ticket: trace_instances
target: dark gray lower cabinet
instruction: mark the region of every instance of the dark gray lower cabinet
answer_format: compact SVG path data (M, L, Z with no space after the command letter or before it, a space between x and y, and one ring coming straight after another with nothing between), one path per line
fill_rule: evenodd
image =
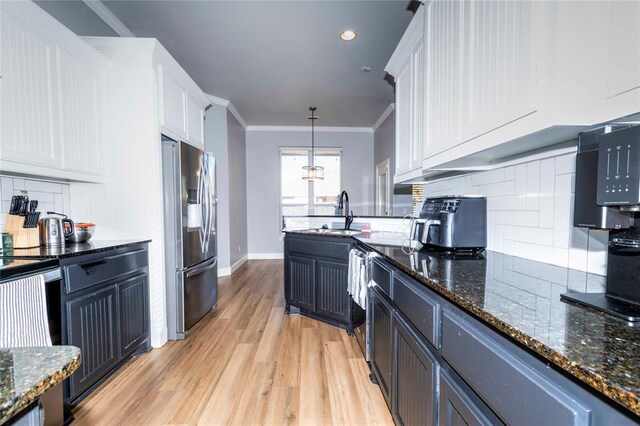
M488 419L483 412L479 409L468 395L455 382L443 369L440 373L440 411L439 426L490 426L496 424Z
M373 328L371 335L372 343L372 358L371 363L372 369L384 396L388 406L391 407L391 378L393 352L392 329L392 309L388 302L384 300L383 296L374 290L369 293L373 298L371 305L373 309L371 313L372 317L371 323Z
M66 302L66 309L68 333L68 344L81 348L82 362L79 368L70 378L69 385L71 398L77 396L110 370L118 361L119 355L118 346L117 313L116 300L117 290L115 285L110 286Z
M348 264L324 260L317 260L317 293L316 311L326 316L342 322L348 322L350 301L349 297L344 297L347 293L346 285L348 277Z
M130 354L148 338L149 329L148 308L148 279L146 274L142 274L117 284L118 292L118 307L120 343L119 347L120 353L120 359Z
M64 271L65 293L62 298L64 316L62 344L80 347L82 354L82 362L79 368L68 380L65 391L65 403L75 404L87 395L95 385L116 369L118 365L134 352L149 349L149 323L148 257L146 243L125 248L66 259L61 262Z
M355 327L363 322L365 318L365 311L358 306L347 292L348 280L348 258L349 252L354 243L352 239L287 233L285 237L284 265L285 271L285 291L286 311L290 312L292 307L300 309L300 313L347 329L348 333L353 333Z
M439 367L435 358L420 339L398 313L394 312L392 321L394 361L392 379L392 399L393 415L396 423L403 425L435 425L437 420L437 408L436 393Z
M291 303L303 309L315 310L315 260L310 257L305 257L292 255L288 257L288 266L289 270L288 279L288 291Z

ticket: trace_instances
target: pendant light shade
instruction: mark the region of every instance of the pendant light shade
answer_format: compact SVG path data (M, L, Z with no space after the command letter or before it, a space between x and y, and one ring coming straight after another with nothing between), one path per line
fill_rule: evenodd
M307 117L311 120L311 135L312 147L311 164L302 167L303 171L302 178L309 181L320 180L324 180L324 167L314 165L315 157L314 129L314 122L319 118L315 116L316 107L310 107L311 116Z

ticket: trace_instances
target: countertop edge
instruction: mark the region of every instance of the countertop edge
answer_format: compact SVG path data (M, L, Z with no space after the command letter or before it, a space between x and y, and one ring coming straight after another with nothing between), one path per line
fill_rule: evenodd
M0 425L8 421L35 401L47 391L64 380L77 370L81 363L81 352L78 350L78 354L61 368L57 370L42 380L35 383L26 391L19 395L15 395L14 402L11 406L0 413Z
M555 365L581 382L635 414L640 416L640 397L634 393L611 384L601 375L587 370L565 356L559 353L538 340L524 333L519 329L508 324L486 311L472 304L441 286L436 282L407 269L407 267L377 250L372 246L354 236L353 239L373 250L393 265L465 311L473 315L496 331L509 337L517 343L529 349ZM322 236L322 234L313 234Z
M42 254L34 255L22 254L18 250L33 250L31 249L17 249L18 251L14 250L11 255L3 254L0 257L11 259L64 259L79 256L107 251L109 251L140 244L147 244L153 241L150 239L142 239L140 240L129 240L125 242L117 242L117 240L113 240L115 244L96 248L89 248L85 250L77 252L64 254ZM101 240L104 241L112 241L110 240Z

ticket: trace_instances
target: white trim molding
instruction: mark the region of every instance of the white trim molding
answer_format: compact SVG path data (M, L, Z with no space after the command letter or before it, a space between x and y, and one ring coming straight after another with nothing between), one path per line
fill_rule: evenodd
M265 260L284 259L284 254L281 252L277 253L249 253L248 255L248 259L251 260Z
M373 132L375 132L389 116L395 109L395 103L391 103L384 111L373 126L372 127Z
M246 129L247 131L262 132L310 132L310 126L259 126L249 125ZM370 127L339 127L318 126L314 127L316 132L331 132L354 133L373 133L373 129Z
M248 256L246 255L245 255L229 267L220 268L218 271L218 277L227 276L231 275L235 272L248 260Z
M242 117L233 104L229 100L212 95L206 94L212 104L220 105L224 107L235 117L245 130L247 130L248 126L246 122Z
M118 18L99 0L82 0L90 9L110 27L121 37L135 37L135 36L122 21Z

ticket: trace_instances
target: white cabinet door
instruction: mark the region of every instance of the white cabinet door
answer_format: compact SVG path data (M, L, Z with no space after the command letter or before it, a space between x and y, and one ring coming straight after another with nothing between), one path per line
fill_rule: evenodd
M449 1L433 1L426 6L427 22L425 29L427 52L426 104L427 116L424 146L424 153L425 158L447 147L458 143L462 108L462 80L464 25L463 12L467 2Z
M58 125L58 110L55 56L55 45L48 39L30 27L24 22L3 9L1 31L1 61L2 71L1 116L2 126L0 146L0 159L41 166L57 167L61 165Z
M532 34L533 2L516 0L505 1L468 2L465 7L463 19L466 30L463 48L463 95L461 131L461 140L466 141L504 125L535 111L532 95L534 90Z
M411 69L411 62L408 57L406 63L395 77L396 102L395 105L396 123L395 148L395 175L405 173L411 170L412 122L411 118L412 112L412 92Z
M634 98L639 102L636 106L640 107L640 2L634 1L624 2L619 1L615 2L608 2L609 12L609 44L607 52L607 80L606 97L611 98L633 91L638 92ZM639 108L634 112L639 112Z
M103 117L101 82L101 70L63 49L58 48L58 82L60 106L59 110L60 120L60 137L62 148L62 167L66 170L90 174L99 175L103 173L103 136L104 129L102 125Z
M187 128L187 139L193 144L200 147L204 147L203 127L204 123L204 112L198 103L190 93L187 93L186 100Z
M174 132L181 137L187 137L186 122L186 91L179 82L170 75L163 71L162 76L162 94L161 121L161 125Z
M422 38L412 51L411 58L411 82L412 80L411 118L410 170L422 169L423 152L424 126L425 117L424 112L424 81L425 75L424 70L425 60L424 56L425 50Z

